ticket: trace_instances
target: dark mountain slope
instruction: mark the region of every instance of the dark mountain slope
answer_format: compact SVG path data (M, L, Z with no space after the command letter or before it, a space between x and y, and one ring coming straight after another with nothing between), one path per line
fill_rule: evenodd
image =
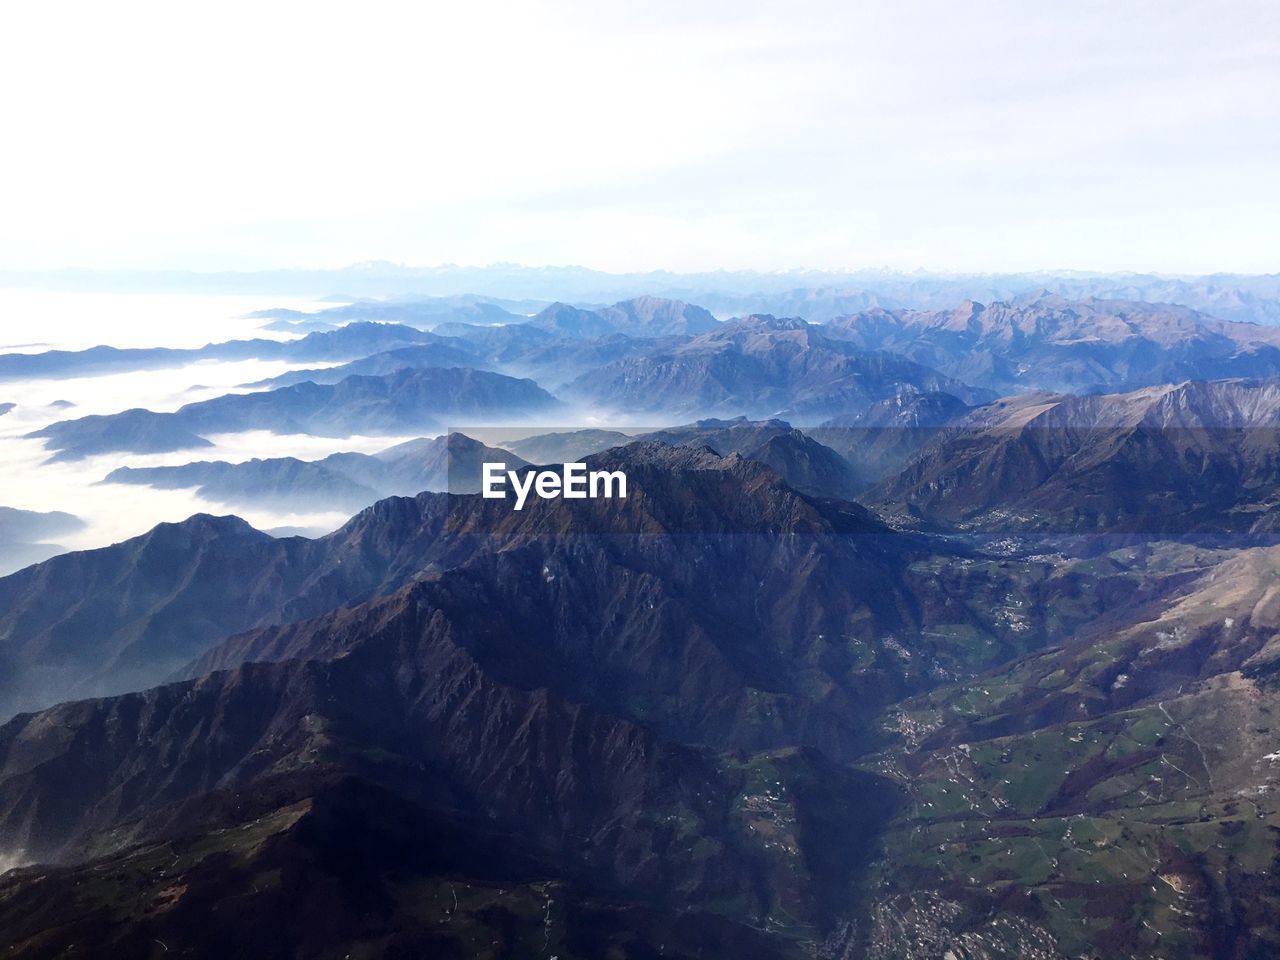
M538 690L519 689L496 682L456 645L447 625L416 636L381 635L335 661L262 664L121 698L72 704L0 727L0 821L5 836L24 857L47 858L149 842L191 831L194 803L208 805L217 792L239 796L274 785L294 804L307 799L297 781L358 775L393 795L379 802L393 812L372 822L396 835L397 809L425 823L455 821L467 835L513 838L504 866L490 843L470 851L455 842L453 870L467 880L482 870L510 878L521 853L554 877L661 910L714 908L748 922L776 912L791 925L817 922L821 887L847 886L851 864L824 859L800 826L762 838L738 803L755 795L757 773L663 742L640 727ZM874 780L834 768L813 754L761 759L772 789L796 793L785 805L799 821L853 819L854 801L883 809ZM765 882L780 857L767 853L768 844L784 843L793 851L792 884L780 897ZM31 806L27 798L57 790L67 801ZM389 856L381 846L367 852L364 862L385 868Z
M298 774L357 774L434 813L469 814L554 864L556 875L668 908L710 906L754 922L770 914L805 932L845 900L860 862L867 811L885 811L893 791L805 751L717 760L679 744L789 745L787 732L837 745L862 736L829 713L848 696L819 690L840 672L839 649L801 620L797 581L759 585L762 570L787 571L809 583L847 583L871 595L832 600L832 624L861 609L894 616L883 586L867 582L884 561L871 541L879 528L862 513L832 513L792 493L768 469L741 459L655 445L616 452L595 462L602 467L626 467L638 493L624 502L602 502L630 529L643 519L642 533L575 534L552 502L523 518L477 497L456 506L453 537L482 528L489 550L381 601L233 642L218 655L225 660L274 652L289 659L244 665L140 694L69 704L0 727L0 830L15 857L43 859L102 853L190 825L186 805L216 790L243 791L270 779ZM755 582L758 614L742 607L742 586ZM797 645L812 647L794 669L779 670ZM874 671L854 683L869 694L884 684ZM715 537L663 532L690 526L718 530Z
M659 442L677 446L705 446L722 456L738 453L747 459L766 463L797 491L817 496L848 498L859 486L854 471L841 456L782 420L754 421L739 417L732 420L704 419L694 423L630 436L614 431L590 429L538 435L508 444L510 448L539 463L573 462L591 454L634 441Z
M798 946L711 912L663 910L615 896L593 897L583 884L546 879L555 871L523 849L518 837L502 836L468 821L429 811L363 781L346 779L304 790L241 790L231 813L203 818L209 828L196 835L180 834L78 867L32 869L0 878L0 943L11 957L27 960L63 953L89 941L112 957L147 956L156 951L212 960L251 951L260 960L357 956L373 942L382 956L464 957L486 949L498 956L539 956L548 951L565 960L654 956L692 960L714 950L765 960L804 957Z
M595 468L626 470L631 488L625 500L535 501L517 514L503 501L434 495L383 501L325 541L273 541L291 554L273 563L238 562L235 583L273 584L292 575L288 615L216 646L187 680L139 693L59 706L0 725L0 855L15 863L58 858L69 870L24 870L0 884L0 917L13 917L24 950L67 942L95 923L122 922L121 932L161 929L161 916L239 893L247 931L261 929L263 911L309 879L323 896L338 875L370 894L397 892L374 911L355 892L336 899L319 924L345 945L369 929L417 937L423 912L494 940L521 941L532 883L555 883L575 916L545 928L550 936L620 936L602 903L636 912L629 943L636 957L658 955L676 912L717 912L724 936L786 956L849 938L883 818L901 812L897 789L881 774L850 770L843 762L886 739L884 707L901 697L1038 650L1138 592L1114 589L1106 568L1059 569L1048 560L994 560L922 538L892 534L857 506L804 497L761 463L691 447L639 442L592 458ZM296 613L305 600L349 593L382 570L378 596L342 609ZM468 884L517 916L496 931L498 913L476 914ZM70 897L31 915L9 908L58 890ZM423 838L447 834L436 859L416 856ZM314 853L348 834L354 844L328 859ZM151 891L142 901L111 896L113 888ZM458 902L438 900L444 881L459 885ZM583 928L582 911L595 909L607 918ZM166 888L150 885L161 868L175 878ZM113 594L139 595L129 578ZM593 957L580 938L565 949ZM73 866L96 856L92 874Z

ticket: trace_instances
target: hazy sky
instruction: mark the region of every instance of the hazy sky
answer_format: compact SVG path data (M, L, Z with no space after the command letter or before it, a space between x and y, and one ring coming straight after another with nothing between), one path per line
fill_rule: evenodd
M354 261L578 263L608 270L737 268L1134 269L1195 272L1280 270L1280 4L1272 2L1049 3L1045 2L685 2L271 3L51 3L5 4L0 17L0 268L101 267L208 269L343 265Z

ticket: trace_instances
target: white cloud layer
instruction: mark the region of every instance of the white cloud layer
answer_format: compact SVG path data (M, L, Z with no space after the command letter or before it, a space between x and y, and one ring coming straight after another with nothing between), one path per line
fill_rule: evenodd
M252 268L294 265L337 266L353 261L578 263L613 270L888 266L1007 270L1051 268L1274 271L1280 219L1280 7L1270 2L857 2L501 2L486 3L10 3L0 15L0 209L0 267Z

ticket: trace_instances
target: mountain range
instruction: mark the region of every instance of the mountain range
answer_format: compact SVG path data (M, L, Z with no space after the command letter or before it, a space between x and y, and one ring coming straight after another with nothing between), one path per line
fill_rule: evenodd
M739 417L732 420L703 419L694 423L627 435L616 431L585 429L536 435L504 444L510 449L537 463L573 462L614 447L637 441L659 442L675 446L705 447L720 456L735 454L767 465L796 490L810 495L848 499L859 486L857 474L844 457L782 420L754 421Z
M564 396L634 413L662 414L670 416L719 414L723 412L754 417L778 416L813 422L834 415L857 412L906 388L922 391L943 391L971 400L992 396L894 354L861 350L800 319L777 319L769 316L744 318L655 354L615 361L579 377L564 389Z
M1175 690L1176 649L1158 638L1195 609L1208 625L1206 551L1125 550L1112 560L983 555L957 542L893 533L855 505L799 495L766 465L702 448L642 441L605 452L592 465L627 471L637 494L615 501L536 501L520 515L498 501L433 494L381 502L323 541L270 539L235 521L198 518L110 550L68 555L1 581L7 677L21 650L33 665L63 652L62 688L146 684L117 672L122 664L170 665L174 683L19 715L0 728L0 828L9 858L53 864L15 870L0 881L0 914L19 956L93 930L124 945L155 936L172 949L207 951L228 941L216 921L247 882L241 931L276 956L304 942L350 950L371 937L406 948L467 950L466 943L544 944L576 957L607 949L697 952L708 935L762 957L900 947L933 923L947 945L1006 940L1024 955L1060 930L1036 905L1067 892L1064 881L1023 880L1018 860L966 895L984 904L1012 879L1033 891L993 933L981 914L954 913L950 861L902 846L915 830L948 831L965 850L999 827L1000 805L948 820L947 738L1009 735L946 724L1004 722L977 697L998 695L994 677L1139 631L1160 657L1127 656L1134 693L1092 712L1109 724L1154 689ZM289 920L275 939L270 914L301 884L313 884L327 905L311 933ZM1217 661L1188 626L1183 641L1205 667L1179 666L1183 682L1265 659L1256 641ZM1222 609L1257 609L1266 580ZM1008 747L1007 781L1032 757ZM345 891L354 884L384 906L372 912ZM1031 807L1053 822L1076 815L1070 807ZM1041 667L1043 697L1066 670ZM1118 872L1094 898L1130 888ZM963 705L931 720L933 701ZM56 909L28 908L58 891ZM1186 770L1188 743L1169 762ZM134 876L127 899L109 893ZM1157 609L1169 626L1145 626ZM1232 822L1212 807L1210 824Z
M488 446L456 431L436 438L407 441L372 455L342 451L312 462L290 457L240 461L196 461L176 466L115 468L101 482L148 486L159 489L190 489L206 501L236 509L295 509L354 513L383 497L411 495L420 491L478 492L484 462L505 463L504 469L517 469L530 463L556 464L582 461L587 456L635 441L655 441L677 446L705 446L721 456L735 453L768 465L798 491L817 496L845 498L865 485L845 458L783 421L751 421L741 417L731 421L705 420L688 425L632 435L603 430L583 430L535 435L518 441L502 441L502 448ZM479 429L480 435L503 432Z
M524 460L510 452L486 446L460 433L452 432L436 438L406 441L372 455L349 452L336 453L312 462L290 457L248 460L236 463L201 461L170 467L119 467L107 475L103 482L143 485L161 489L192 489L203 499L240 508L282 508L354 513L388 496L410 496L422 491L477 492L480 488L483 462L501 462L507 470L527 465Z
M119 348L99 346L77 351L54 350L37 353L12 353L0 355L0 381L42 378L68 378L181 366L201 361L273 360L293 362L341 361L361 358L373 353L411 345L438 342L429 334L403 325L363 322L311 333L292 341L258 339L215 343L192 349L156 348Z
M818 321L872 307L933 310L969 299L985 302L1013 299L1043 290L1076 300L1092 297L1179 304L1230 320L1273 323L1280 319L1280 275L1213 274L1201 276L1067 271L994 274L903 272L881 268L855 271L750 271L607 273L578 266L534 267L513 264L419 267L374 260L337 269L207 273L192 272L0 271L0 281L9 286L107 291L217 293L232 289L246 293L298 296L337 295L339 299L370 298L417 301L490 301L516 312L531 313L538 307L528 302L567 299L577 303L604 303L648 293L702 304L720 316L766 313L804 316ZM486 291L486 296L455 296L458 290Z
M1191 382L1099 397L1028 394L969 411L931 439L900 472L866 494L867 501L901 505L931 518L991 532L1009 530L1097 533L1234 534L1277 532L1276 507L1280 500L1280 379Z
M57 458L99 451L199 449L221 433L254 429L328 436L437 434L460 419L490 424L361 454L102 468L108 482L187 490L233 507L355 512L325 537L272 536L233 516L197 515L102 549L63 553L0 578L0 951L12 957L104 956L710 958L980 960L1185 957L1239 960L1280 954L1280 751L1274 719L1280 709L1280 373L1272 330L1166 304L1060 296L1067 287L1160 289L1240 308L1270 282L1076 277L971 303L933 302L960 283L1004 290L1030 278L896 278L896 304L839 284L794 293L779 282L738 298L809 301L808 319L750 315L723 321L682 299L532 301L426 297L264 317L323 355L278 379L178 410L63 420L37 432ZM579 462L629 478L625 498L530 500L522 509L476 494L479 464L499 459L526 477L540 464ZM77 519L0 510L0 536L33 543Z
M210 446L205 435L259 429L282 433L303 433L341 438L355 434L400 436L443 431L447 425L440 418L485 418L515 422L530 415L557 410L557 400L533 382L466 368L406 368L385 376L351 376L331 386L308 382L261 392L228 395L183 406L173 414L136 410L114 415L98 415L58 422L28 435L45 441L55 460L72 460L111 451L161 452Z
M64 596L103 598L80 606L91 641L78 647L87 684L101 681L108 636L118 662L198 656L180 672L194 679L18 716L0 728L0 831L12 856L67 865L14 872L0 884L0 904L24 903L41 891L82 887L54 912L5 915L21 946L65 942L87 923L127 937L163 931L171 948L219 940L195 905L219 902L244 866L262 877L247 921L306 876L405 892L372 918L348 897L331 899L323 934L348 947L366 935L424 937L416 912L428 890L455 884L461 904L477 890L499 913L465 912L442 937L529 937L530 928L502 917L551 881L571 905L545 922L547 940L582 952L583 905L603 900L642 919L601 924L594 935L656 950L670 928L723 930L755 955L802 956L803 944L846 915L873 854L877 827L901 807L901 790L888 778L838 765L878 739L869 719L898 696L1001 660L936 628L959 619L1002 651L1023 641L998 610L978 603L1015 583L1047 600L1069 586L1031 563L1005 573L980 558L962 574L971 607L959 609L931 565L941 545L893 534L853 505L805 499L762 464L693 447L641 442L600 455L592 465L627 471L638 493L622 501L539 501L522 515L495 501L434 495L379 503L327 541L274 541L233 522L200 518L105 553L73 554L4 581L8 657L16 634L66 650L75 630ZM163 885L149 886L142 913L99 892L159 859L169 863ZM323 854L348 829L362 853L355 861ZM436 834L444 842L437 857L395 858ZM205 639L174 637L174 622L205 624ZM598 526L578 533L579 506ZM192 620L193 610L215 611L222 621ZM231 618L262 624L241 635Z
M1005 303L964 303L954 309L938 311L870 310L828 321L823 330L866 349L890 350L965 382L1005 394L1035 389L1065 392L1098 392L1198 379L1280 376L1280 330L1249 323L1226 323L1182 306L1092 299L1075 301L1047 293Z

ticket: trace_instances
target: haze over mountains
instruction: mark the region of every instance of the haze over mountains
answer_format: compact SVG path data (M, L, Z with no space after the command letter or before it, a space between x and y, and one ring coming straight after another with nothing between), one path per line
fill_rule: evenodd
M1224 319L1268 323L1280 322L1280 275L1167 276L1135 273L1106 274L1082 272L1007 274L906 273L883 270L839 272L804 270L779 272L725 271L683 274L661 271L633 274L612 274L579 267L528 267L517 265L414 267L373 260L338 270L291 270L227 273L57 271L53 273L0 271L0 284L19 286L55 285L60 290L215 292L231 289L246 293L311 296L333 294L359 298L456 298L457 290L487 291L491 299L516 312L534 312L524 304L502 302L567 299L581 303L604 303L648 294L697 302L721 316L761 313L802 316L818 321L874 307L928 310L949 309L963 300L1006 301L1041 290L1077 300L1092 297L1184 305Z
M865 348L890 350L929 365L966 382L1009 393L1030 389L1092 392L1198 379L1275 375L1280 364L1280 330L1249 324L1221 322L1186 308L1120 301L1072 300L1045 294L1008 303L983 304L967 302L952 310L927 312L875 310L832 320L826 328Z
M83 522L73 515L63 512L39 512L0 507L0 576L65 551L57 543L58 538L83 526Z
M29 436L46 440L58 459L75 459L102 452L127 451L163 452L212 445L201 435L259 429L337 437L354 434L401 435L428 430L444 430L446 417L509 419L559 408L555 399L532 382L465 368L406 368L382 377L351 376L332 386L307 382L260 393L234 394L185 406L173 413L154 413L142 410L63 421L34 432Z
M293 341L256 340L213 343L197 349L147 348L119 349L103 346L80 351L50 351L38 353L13 353L0 355L0 380L71 377L179 366L204 360L279 359L294 361L339 361L363 357L375 352L413 344L436 342L435 338L412 328L372 322L347 325L338 329L315 332Z
M249 339L187 351L9 353L15 402L0 440L39 477L79 476L93 497L173 497L264 517L336 511L352 518L324 537L272 536L237 517L198 513L109 546L61 554L0 578L0 944L12 957L51 957L90 941L111 955L229 956L447 956L897 958L1251 957L1279 950L1280 804L1276 541L1280 501L1280 346L1272 329L1190 307L1130 300L1157 280L1131 277L1125 299L1066 298L1049 283L979 303L932 299L980 278L901 278L886 289L916 304L863 302L849 289L794 296L814 307L764 316L699 299L546 297L514 289L532 278L512 271L508 298L422 297L260 313L284 341ZM182 386L144 408L80 415L50 405L51 391L92 376L189 378L248 356L280 364L193 400ZM481 463L499 461L518 471L577 460L628 475L626 499L531 500L523 510L476 494ZM1266 278L1164 282L1164 290L1265 313ZM0 542L39 543L79 522L69 513L0 511Z
M513 470L527 463L511 452L486 446L460 433L449 433L436 438L407 441L371 455L350 452L336 453L312 462L291 458L254 459L242 462L195 462L173 467L120 467L108 474L102 482L141 485L162 488L194 488L202 498L235 506L295 507L301 505L318 510L355 512L380 499L396 495L405 496L424 491L476 492L480 487L483 462L498 462Z
M971 406L1004 393L1032 390L1111 391L1191 379L1280 376L1280 336L1271 328L1219 321L1184 308L1118 301L1072 301L1044 293L1012 304L969 304L942 313L872 310L817 325L802 320L754 317L724 322L689 304L646 297L594 311L555 303L523 322L492 326L446 323L447 337L399 325L362 322L285 342L241 341L188 351L87 351L77 354L11 354L0 358L17 375L72 375L227 356L347 360L327 369L304 368L253 385L258 394L192 403L171 415L134 410L119 416L54 424L37 432L62 458L109 450L155 452L199 447L208 433L262 429L320 435L417 433L441 429L440 416L500 419L503 408L527 414L540 406L513 384L498 392L494 376L544 380L558 396L576 407L620 415L678 420L709 416L783 417L804 424L866 415L874 405L907 394L947 394ZM430 396L453 378L467 381L460 398L483 388L486 394L454 402ZM409 375L405 369L456 372Z
M857 409L906 389L925 391L946 390L973 399L984 396L963 384L892 354L854 350L801 320L781 320L771 317L749 317L688 341L671 350L609 363L566 386L566 395L622 409L675 415L741 413L751 416L789 416L815 420Z

